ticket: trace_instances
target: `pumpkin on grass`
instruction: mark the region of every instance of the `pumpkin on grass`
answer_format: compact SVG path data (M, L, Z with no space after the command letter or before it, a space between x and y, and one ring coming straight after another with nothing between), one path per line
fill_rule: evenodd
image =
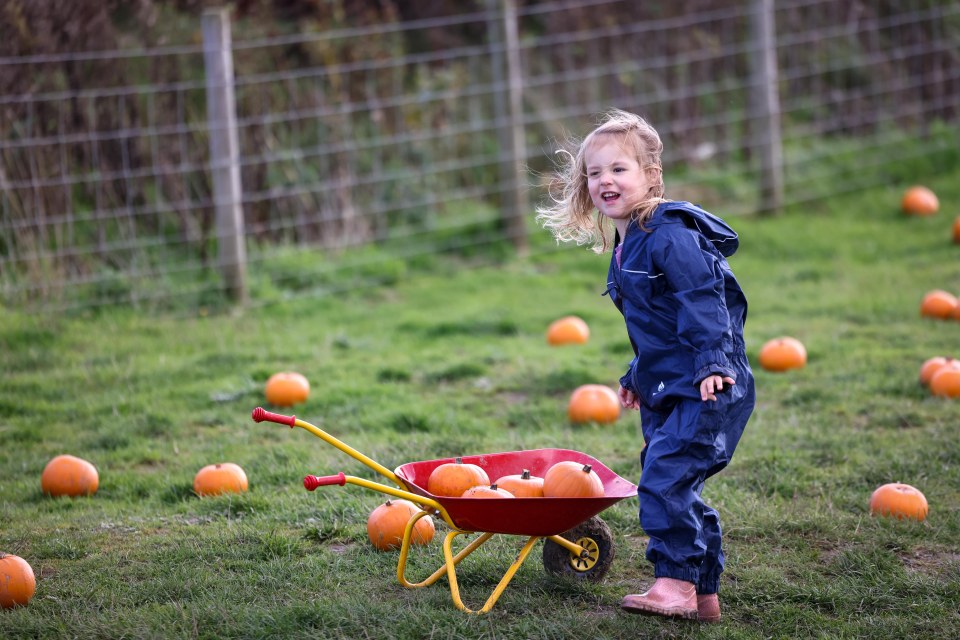
M552 322L548 327L546 336L548 344L555 346L574 344L583 344L587 342L590 334L588 325L584 320L577 316L566 316Z
M65 496L74 497L95 494L98 488L99 478L97 470L91 463L83 459L71 455L63 454L55 457L48 462L41 475L41 488L44 493L54 497Z
M575 389L571 395L568 405L568 416L571 422L576 423L594 422L605 424L614 422L619 418L621 406L616 393L608 386L597 384L586 384Z
M919 375L919 382L923 385L928 387L934 375L944 367L949 366L960 367L960 362L950 357L936 356L926 360L921 367Z
M901 208L903 212L908 215L923 216L929 216L935 214L939 208L939 202L937 197L933 191L926 187L922 186L915 186L906 190L901 201Z
M488 474L480 466L470 463L463 463L462 458L457 456L454 462L441 464L434 469L428 478L427 491L435 496L461 497L466 490L478 485L490 486L490 480Z
M544 477L543 493L545 497L602 497L605 493L602 481L590 465L572 461L561 461L550 467Z
M871 496L869 504L870 512L875 515L890 516L900 519L908 518L923 521L928 513L928 503L923 493L914 487L903 483L888 483L877 488Z
M946 291L940 290L933 290L926 293L922 299L920 309L920 313L922 317L928 317L940 319L949 319L958 305L958 299L952 294Z
M504 476L496 480L495 484L505 490L510 492L513 496L518 498L527 497L543 497L543 487L544 479L536 476L532 476L528 469L523 469L522 474L508 475Z
M960 244L960 215L954 219L952 227L952 239L954 244Z
M404 499L391 499L377 507L370 513L367 523L368 536L373 546L379 550L389 550L401 547L404 532L407 524L412 517L422 510L412 502ZM431 516L427 515L422 517L417 521L411 534L411 544L426 545L432 540L435 532L435 526Z
M960 366L951 365L947 364L937 370L932 376L930 382L930 389L933 394L940 397L955 398L960 397Z
M18 606L26 606L34 594L36 585L35 576L32 567L22 558L16 555L0 552L0 608L6 609Z
M782 336L768 341L763 345L759 354L759 360L761 367L768 371L779 372L802 368L807 364L807 353L803 344L795 338L787 336Z
M212 496L227 493L242 493L248 490L248 479L243 469L235 463L225 462L205 466L198 471L194 479L194 491L200 496Z
M306 401L309 395L310 387L308 380L301 374L294 372L279 372L269 378L265 386L265 397L269 403L279 407L287 407Z

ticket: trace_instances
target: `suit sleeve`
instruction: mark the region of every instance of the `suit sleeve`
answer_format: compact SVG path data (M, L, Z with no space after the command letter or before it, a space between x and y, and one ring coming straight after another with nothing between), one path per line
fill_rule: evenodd
M639 391L635 389L632 380L633 376L632 375L638 358L634 357L629 364L626 372L619 380L619 385L639 396Z
M672 293L678 302L677 321L677 334L681 344L690 348L695 354L693 377L696 386L709 375L716 374L736 378L723 347L730 323L724 292L724 280L719 257L700 246L699 233L679 225L665 225L656 230L653 254L654 266L661 270Z

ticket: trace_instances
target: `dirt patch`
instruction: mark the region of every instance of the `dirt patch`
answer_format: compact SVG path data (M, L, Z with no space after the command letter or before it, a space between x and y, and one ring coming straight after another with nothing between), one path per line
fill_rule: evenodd
M925 574L930 576L939 577L952 573L960 573L960 552L919 548L897 554L908 572Z
M516 392L501 392L496 395L497 398L507 405L515 405L527 402L528 396L527 394Z

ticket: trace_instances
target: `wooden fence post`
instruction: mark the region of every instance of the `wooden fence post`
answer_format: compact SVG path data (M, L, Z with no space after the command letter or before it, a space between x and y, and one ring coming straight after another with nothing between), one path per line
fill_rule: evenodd
M525 171L526 144L523 117L523 83L519 49L518 22L515 0L488 0L488 7L492 10L499 8L503 18L499 26L494 19L490 21L490 31L492 79L495 85L503 85L503 67L506 67L506 89L503 101L495 97L495 112L498 123L500 147L500 177L503 195L500 199L501 211L501 226L519 254L524 255L528 250L528 240L525 221L528 205L522 177Z
M246 301L246 263L245 240L239 160L239 143L236 123L231 30L228 9L218 8L205 11L202 17L210 158L219 264L228 293L236 302Z
M751 79L753 114L751 120L758 134L755 140L760 167L759 182L760 196L758 205L759 213L771 215L778 213L783 205L783 162L781 132L775 21L773 0L752 0L750 15L751 31L753 42L751 59L752 75Z

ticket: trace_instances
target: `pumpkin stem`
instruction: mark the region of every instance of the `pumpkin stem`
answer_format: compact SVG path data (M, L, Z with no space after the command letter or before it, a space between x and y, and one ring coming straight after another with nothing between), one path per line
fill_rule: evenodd
M530 479L531 475L530 471L528 469L524 469L522 472L521 477L522 479L526 480Z
M491 483L490 489L496 491L498 488L496 483L492 484Z
M584 473L590 473L592 469L592 466L589 464L585 464L582 470L583 470Z

